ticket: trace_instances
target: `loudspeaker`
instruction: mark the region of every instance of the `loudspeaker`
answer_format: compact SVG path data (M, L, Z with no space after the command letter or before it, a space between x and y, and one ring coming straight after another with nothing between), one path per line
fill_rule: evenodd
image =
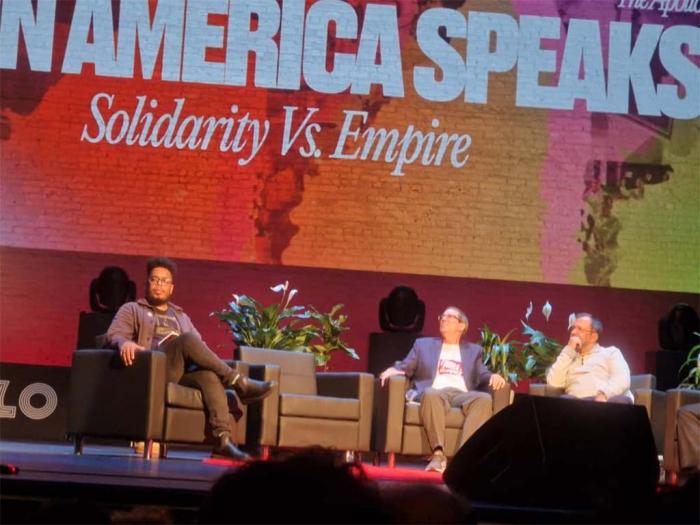
M474 501L530 506L605 510L631 504L637 506L653 499L659 474L659 467L652 431L645 408L638 406L523 395L518 394L514 403L493 416L461 447L444 473L444 481L454 491Z

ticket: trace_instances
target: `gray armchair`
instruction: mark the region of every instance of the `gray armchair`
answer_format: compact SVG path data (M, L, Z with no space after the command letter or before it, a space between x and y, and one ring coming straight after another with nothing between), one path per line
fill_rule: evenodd
M700 403L700 391L695 390L675 388L666 391L665 418L664 424L665 436L665 440L663 452L663 467L666 472L666 478L670 483L674 484L681 469L679 458L677 427L677 417L678 409L685 405L695 403Z
M379 454L388 454L388 465L394 468L396 454L407 455L429 455L431 451L420 416L420 403L406 400L406 393L410 383L404 375L396 375L389 378L382 388L378 378L375 383L375 403L373 440L372 449ZM446 416L445 454L451 458L459 448L459 439L465 416L460 408L451 408ZM491 392L493 400L493 413L496 413L510 404L511 398L511 389L509 384L502 389Z
M273 380L277 382L276 390L259 404L249 407L248 422L248 443L256 443L262 446L262 456L266 458L271 447L303 447L316 446L354 452L369 451L373 396L373 375L366 373L344 372L317 372L313 355L309 353L264 349L243 346L239 348L237 356L249 366L251 377L262 380Z
M110 349L85 349L74 352L72 359L70 387L68 433L74 438L75 453L81 453L84 437L94 437L145 442L144 457L150 460L154 442L171 443L213 443L213 437L207 423L201 392L197 389L166 382L166 357L164 353L155 351L144 351L139 353L132 366L126 367L122 362L117 351ZM234 433L233 438L239 443L245 442L246 407L239 403L233 391L227 391L230 410L230 420ZM246 364L229 361L230 365L236 367L243 375L248 373ZM161 447L161 452L164 456L165 447Z

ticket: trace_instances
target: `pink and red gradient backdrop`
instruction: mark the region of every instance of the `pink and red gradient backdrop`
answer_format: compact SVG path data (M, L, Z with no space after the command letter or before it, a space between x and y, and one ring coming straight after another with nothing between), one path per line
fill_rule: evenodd
M363 359L357 363L338 356L332 368L365 370L368 333L378 330L377 303L397 284L413 286L428 306L426 333L434 333L433 319L448 303L462 306L472 318L472 339L484 323L501 332L516 328L530 299L539 309L546 299L555 306L548 333L563 339L568 313L579 310L596 311L609 326L604 341L622 347L636 372L643 370L643 352L656 349L656 320L678 301L698 306L700 286L700 209L700 151L697 122L672 121L669 134L622 115L590 115L580 103L572 112L517 108L514 103L515 72L491 76L488 104L430 103L417 96L411 85L411 68L428 63L414 40L412 22L419 3L396 2L403 7L399 21L406 96L389 100L376 89L369 95L320 95L307 90L294 92L96 76L89 65L78 75L59 74L70 18L62 13L56 26L53 73L31 73L21 44L17 70L3 70L0 199L1 280L0 345L3 361L67 365L76 340L78 311L87 309L88 284L105 265L122 265L140 285L146 255L165 254L182 261L176 299L186 307L209 342L225 356L230 350L229 334L207 314L224 306L232 293L248 293L272 301L269 286L287 280L301 291L298 301L322 308L345 302L352 329L348 338ZM90 100L99 92L115 95L115 106L132 110L139 95L158 100L160 112L173 108L175 98L185 97L186 114L227 116L233 103L254 117L271 119L270 140L250 164L240 167L230 153L172 150L79 141L84 125L91 125ZM332 152L345 109L368 109L371 126L402 129L411 124L426 130L438 118L441 131L471 134L474 143L464 168L407 166L403 177L391 177L389 165L358 160L306 159L279 151L284 106L320 107L320 119L328 124L319 147ZM616 200L614 211L622 226L612 256L615 267L607 286L587 286L586 257L579 238L586 169L592 160L672 165L670 180L647 187L642 199ZM618 13L602 2L517 1L467 2L460 10L498 11L516 16L526 14L599 19L603 30ZM209 49L208 60L222 60L223 50ZM212 17L209 23L225 25L225 18ZM561 53L563 40L548 44ZM665 24L684 22L671 18Z

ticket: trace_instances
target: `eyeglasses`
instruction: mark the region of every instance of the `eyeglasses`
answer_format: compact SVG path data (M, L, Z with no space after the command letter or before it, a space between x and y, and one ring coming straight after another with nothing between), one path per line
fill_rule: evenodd
M172 284L172 279L166 278L149 277L148 282L154 285L160 286L158 285L163 285L167 286Z
M454 319L458 321L461 321L460 317L453 314L440 314L442 315L438 315L438 321L440 321L450 319Z
M575 330L579 332L586 333L591 333L595 331L594 329L589 329L581 328L576 326L572 326L569 331L572 332Z

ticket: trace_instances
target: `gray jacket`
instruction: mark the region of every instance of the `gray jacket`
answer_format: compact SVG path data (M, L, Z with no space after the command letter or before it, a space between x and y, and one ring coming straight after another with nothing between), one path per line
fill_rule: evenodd
M133 341L147 349L151 348L155 327L155 308L142 298L134 302L125 303L117 312L107 332L107 344L119 349L125 341ZM183 333L194 332L201 340L201 335L197 332L188 315L184 313L183 309L175 304L169 303L180 326Z
M426 337L417 339L409 353L402 361L397 361L394 366L399 370L405 372L407 377L413 381L413 387L416 391L416 399L420 398L424 390L431 386L436 376L438 362L443 343L441 338ZM465 342L460 342L460 351L462 363L464 381L468 390L487 390L489 380L492 374L482 361L483 348L476 344Z

